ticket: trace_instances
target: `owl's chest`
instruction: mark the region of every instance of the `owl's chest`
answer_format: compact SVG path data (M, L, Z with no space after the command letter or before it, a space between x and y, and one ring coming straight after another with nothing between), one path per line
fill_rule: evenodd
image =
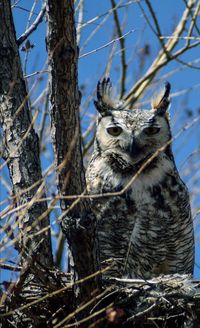
M139 219L141 223L147 221L153 224L157 223L160 224L160 219L166 220L164 213L166 212L166 217L168 217L170 209L168 205L169 201L164 196L160 186L156 186L152 188L141 188L134 184L131 188L123 192L124 187L123 186L113 189L113 197L111 190L107 191L104 191L105 196L103 196L94 201L94 205L96 210L97 218L102 221L100 223L106 222L114 227L123 225L125 229L130 227L127 226L128 222L134 224L137 219ZM105 195L109 193L109 196Z
M172 162L163 155L156 165L145 170L140 174L125 174L122 172L117 173L113 171L112 167L108 166L103 162L94 162L93 167L90 171L89 182L90 192L94 194L100 194L100 197L94 200L93 207L96 213L100 225L105 225L104 229L118 229L119 226L126 230L131 229L138 220L138 225L146 230L157 227L159 231L166 229L166 225L174 224L173 220L177 215L180 183L176 179L176 183L171 180L170 174L173 174L174 167Z
M166 225L172 223L173 218L171 204L173 203L169 192L170 186L163 187L162 181L166 181L166 177L160 175L159 170L156 172L151 172L151 174L145 175L144 174L136 178L129 176L111 175L108 171L104 173L104 179L100 180L98 188L105 195L97 199L94 203L99 224L104 226L105 229L110 229L115 230L119 228L125 231L132 229L137 221L139 222L140 226L147 230L157 226L159 233L166 230Z

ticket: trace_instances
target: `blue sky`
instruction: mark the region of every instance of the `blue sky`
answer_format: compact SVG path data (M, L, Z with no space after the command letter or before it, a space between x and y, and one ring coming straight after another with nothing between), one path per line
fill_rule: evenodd
M137 3L127 1L115 1L122 6L128 2L127 6L121 7L118 11L124 34L134 29L125 39L126 58L128 65L126 84L127 92L136 80L144 74L160 49L160 45L157 39L147 24ZM190 69L185 67L168 78L172 86L172 104L170 109L172 129L174 136L180 128L200 114L199 93L200 82L199 75L199 70ZM112 14L106 14L111 7L109 0L86 0L83 15L83 24L98 16L102 16L82 28L80 46L80 56L110 42L113 38L114 23ZM195 185L192 178L198 171L199 155L191 156L200 146L200 124L196 123L192 128L185 132L174 142L173 147L177 165L180 170L183 180L187 183L191 193L193 209L200 205L200 196L193 198L194 190L200 187L198 176ZM98 80L103 76L112 45L101 50L79 59L79 84L82 90L82 108L85 108L89 97L93 94ZM183 0L170 0L166 1L152 0L151 3L154 9L164 37L170 35L180 18L185 7ZM26 76L34 72L47 69L47 59L45 42L46 30L46 23L44 19L36 31L28 38L35 47L29 52L26 68ZM21 35L26 28L29 14L26 10L30 10L33 1L21 0L13 11L17 37ZM115 87L116 96L119 92L120 64L120 51L119 42L116 41L110 75ZM32 101L34 102L47 85L47 73L43 73L28 79L29 87L35 82L36 86L32 94ZM46 126L46 135L47 147L41 158L43 170L52 163L53 157L50 138L48 138L50 122L47 117ZM91 97L87 112L82 121L82 131L86 130L95 112ZM155 80L179 68L181 64L175 61L168 64L159 74ZM187 63L199 58L199 48L195 48L180 58ZM151 86L140 100L145 102L158 89L163 86L164 81ZM200 265L199 256L200 248L198 239L200 230L198 217L195 221L195 231L197 237L196 248L196 263ZM35 19L40 10L42 1L37 0L31 22ZM149 54L142 66L141 54L145 46L149 47ZM24 67L25 53L20 50L23 68ZM195 270L195 277L200 277L200 271L196 265ZM6 190L2 187L1 198L7 197ZM53 177L48 181L50 190L54 190L52 183ZM2 175L9 181L7 172L4 168ZM149 13L143 1L141 3L150 19ZM16 254L9 249L14 261ZM42 108L43 104L39 101L36 105ZM52 220L57 216L57 212L52 214ZM56 234L58 229L54 224L53 229ZM39 120L35 128L39 130ZM175 95L182 90L180 97ZM9 274L4 272L2 279ZM148 103L142 106L148 109ZM93 37L90 35L97 29ZM55 251L55 241L53 237L53 243ZM78 18L76 14L76 23ZM91 40L87 41L89 36Z

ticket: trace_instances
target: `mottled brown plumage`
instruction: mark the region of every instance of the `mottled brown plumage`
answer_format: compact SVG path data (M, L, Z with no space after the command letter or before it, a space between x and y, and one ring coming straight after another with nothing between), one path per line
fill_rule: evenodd
M131 111L123 107L123 103L111 100L111 84L109 79L105 79L97 86L97 100L95 104L99 114L97 121L97 128L93 154L87 170L87 185L89 194L100 194L99 198L93 199L93 210L97 217L97 237L99 241L99 250L102 266L106 265L108 259L112 259L114 266L105 277L112 276L123 276L149 278L158 274L193 273L194 248L193 225L187 188L180 178L176 167L170 145L166 143L172 138L167 113L169 103L170 83L166 84L164 91L154 103L155 107L150 110L144 110L136 109ZM136 174L133 183L123 193L122 191ZM138 175L138 170L144 165L146 166ZM107 197L105 193L114 193L115 195ZM165 148L161 149L165 144ZM148 161L148 165L144 164Z

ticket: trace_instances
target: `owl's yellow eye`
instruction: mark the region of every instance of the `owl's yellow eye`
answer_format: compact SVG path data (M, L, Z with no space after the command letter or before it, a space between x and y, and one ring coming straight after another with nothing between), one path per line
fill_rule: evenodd
M160 130L160 128L158 127L152 127L154 126L146 128L144 130L145 134L149 135L153 135L158 133Z
M115 127L111 127L107 128L107 131L110 135L115 136L119 136L122 132L122 128L117 126L113 126Z

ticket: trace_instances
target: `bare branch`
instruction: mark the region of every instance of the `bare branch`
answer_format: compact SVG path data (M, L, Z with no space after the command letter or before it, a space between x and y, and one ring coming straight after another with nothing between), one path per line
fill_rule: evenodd
M17 40L17 45L19 46L30 36L32 32L36 30L38 26L42 21L45 14L46 9L46 5L44 4L40 12L33 23L32 24Z
M121 51L120 53L121 57L121 88L120 97L121 99L124 95L125 91L125 86L127 67L126 61L125 46L125 39L123 36L120 24L119 18L117 12L117 7L115 1L116 0L111 0L111 3L113 11L114 20L116 25L117 33L118 34Z
M171 55L167 59L166 52L162 50L160 51L157 57L152 64L144 76L138 81L136 83L133 87L125 97L125 104L128 106L132 105L135 103L146 88L149 85L159 69L161 68L173 59L178 57L181 54L190 49L190 47L186 45L186 47L182 48L180 52L177 51L173 56ZM196 0L189 0L188 5L183 14L169 41L165 44L165 48L168 54L170 54L177 44L179 39L179 38L184 30L186 24L191 10L195 4Z
M112 13L113 9L112 9L108 11L107 11L104 13L95 17L84 23L83 24L82 28L83 27L84 27L90 24L94 24L94 22L95 22L100 18L109 14ZM123 8L128 7L128 6L138 2L138 0L131 0L127 2L126 3L121 5L117 5L118 10L119 9Z
M83 50L91 40L96 34L103 26L110 16L111 14L112 13L108 13L101 21L97 26L90 34L86 40L85 40L83 45L82 46L80 50L80 55L83 51Z
M103 49L109 46L117 41L118 41L122 38L124 38L135 31L133 28L132 30L131 30L120 37L114 39L100 47L97 48L89 52L79 56L80 59L85 57L91 54L98 52L98 51Z
M161 37L162 35L160 27L156 16L152 6L149 0L145 0L146 3L148 7L150 12L153 19L156 30L155 30L147 16L140 2L138 2L139 7L140 7L147 22L153 32L157 37L161 45L161 47L166 54L167 56L167 54L166 50L165 45Z
M20 271L21 271L22 267L14 265L7 264L5 263L1 263L0 261L0 268L3 269L13 271L17 271L15 272Z
M191 36L194 28L195 26L195 28L199 35L200 35L200 31L197 24L196 20L199 12L200 6L200 1L198 1L194 14L192 11L193 10L190 10L190 14L191 18L192 21L189 29L188 36ZM185 3L186 7L188 6L187 1L185 0L182 1Z
M81 44L80 43L81 33L81 28L82 30L84 15L83 17L84 9L84 0L80 0L79 5L78 23L77 24L77 45Z
M39 70L41 71L37 71L30 74L24 76L25 79L32 77L36 75L40 75L46 73L48 73L48 70Z

